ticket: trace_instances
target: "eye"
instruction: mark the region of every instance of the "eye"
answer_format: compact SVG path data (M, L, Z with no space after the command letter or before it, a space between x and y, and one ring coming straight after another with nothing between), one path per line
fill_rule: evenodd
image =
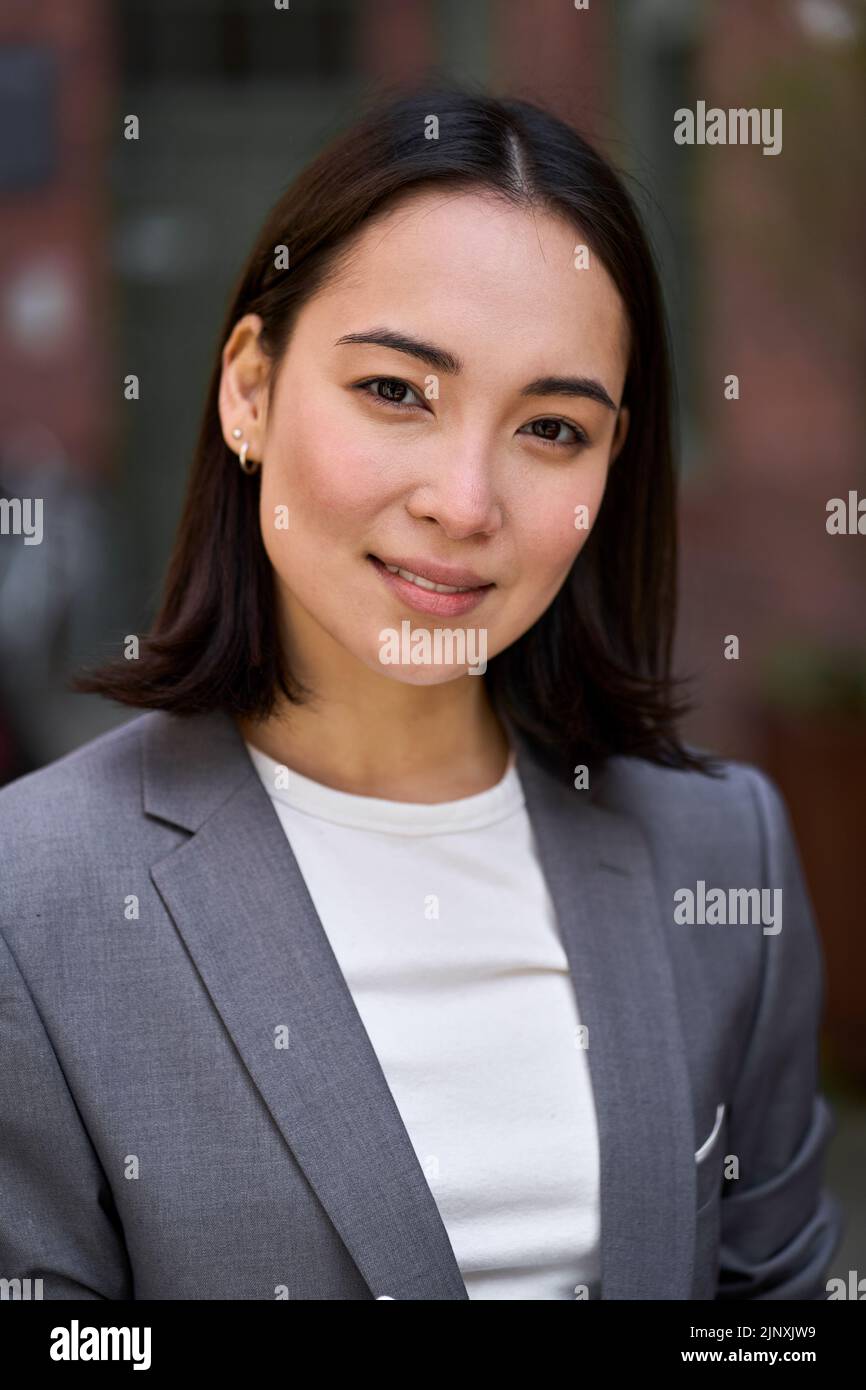
M365 394L377 404L402 408L426 407L414 388L402 379L387 377L378 377L357 383L355 389Z
M586 445L589 441L587 435L580 427L558 417L543 417L530 422L521 428L517 433L527 433L547 446L571 448ZM559 434L564 430L570 432L570 437Z

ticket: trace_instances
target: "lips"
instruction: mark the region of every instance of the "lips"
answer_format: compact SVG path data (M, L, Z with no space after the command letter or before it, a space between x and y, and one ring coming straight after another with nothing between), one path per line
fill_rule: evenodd
M451 590L468 590L489 587L493 584L472 570L453 566L449 566L415 557L393 556L370 556L381 563L393 572L404 571L403 577L409 582L422 581L421 587L442 586Z
M382 580L402 604L419 612L440 617L458 617L475 608L496 585L483 581L473 572L417 560L408 561L392 559L384 560L370 553L367 558Z

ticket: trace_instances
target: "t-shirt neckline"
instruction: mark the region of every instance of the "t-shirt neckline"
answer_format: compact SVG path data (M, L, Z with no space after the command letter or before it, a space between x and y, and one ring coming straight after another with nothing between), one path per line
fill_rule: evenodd
M281 764L245 740L247 751L267 793L275 803L334 824L407 836L462 832L491 825L514 813L524 805L524 796L516 765L516 750L511 746L505 773L495 785L480 792L454 800L430 804L398 801L346 792L311 779Z

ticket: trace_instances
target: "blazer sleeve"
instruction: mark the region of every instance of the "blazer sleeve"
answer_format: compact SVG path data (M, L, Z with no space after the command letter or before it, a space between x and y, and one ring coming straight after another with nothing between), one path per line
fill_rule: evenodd
M107 1179L88 1136L54 1050L25 981L6 942L0 932L0 1278L41 1280L44 1299L129 1299L133 1297L130 1265Z
M819 1037L825 982L822 952L788 814L775 784L755 768L746 769L762 842L764 888L781 888L782 926L776 934L763 934L763 973L760 994L749 1039L731 1097L728 1152L739 1158L739 1178L727 1180L721 1204L720 1264L716 1299L826 1300L827 1267L840 1242L844 1220L840 1204L823 1186L825 1148L836 1127L832 1111L819 1091Z

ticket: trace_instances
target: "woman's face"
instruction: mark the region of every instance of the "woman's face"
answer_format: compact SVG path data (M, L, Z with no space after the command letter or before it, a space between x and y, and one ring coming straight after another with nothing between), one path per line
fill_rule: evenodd
M430 686L476 669L524 634L551 603L590 533L601 502L610 464L624 437L628 413L618 409L627 368L628 334L623 304L608 274L593 253L575 254L581 237L559 216L523 211L487 195L452 191L415 194L365 226L337 277L302 307L267 404L254 315L240 321L224 353L221 413L225 440L237 451L231 430L239 424L262 466L260 515L264 543L276 576L290 658L302 677L315 674L317 660L351 659L394 680ZM390 564L429 581L425 588L386 569ZM432 581L469 593L433 592Z

